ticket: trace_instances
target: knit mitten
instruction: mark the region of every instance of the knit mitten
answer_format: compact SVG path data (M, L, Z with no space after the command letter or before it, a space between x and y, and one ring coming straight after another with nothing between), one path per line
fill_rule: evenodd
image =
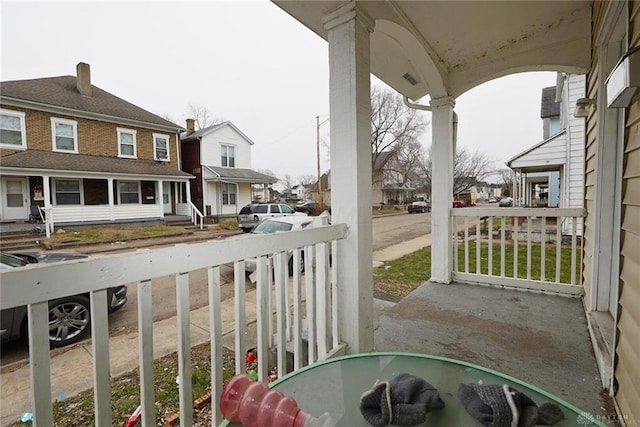
M536 425L552 425L563 419L564 415L557 404L551 403L545 403L539 407L526 395L506 385L460 384L458 391L458 398L468 413L486 427L530 427Z
M424 380L411 374L404 373L398 375L389 381L377 382L372 389L364 393L361 398L360 409L363 416L372 426L386 426L391 424L401 426L411 426L423 423L428 412L439 409L444 408L445 404L441 399L439 393L434 387Z

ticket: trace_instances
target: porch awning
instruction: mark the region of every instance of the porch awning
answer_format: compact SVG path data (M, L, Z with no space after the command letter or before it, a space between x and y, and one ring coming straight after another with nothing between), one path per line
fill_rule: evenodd
M562 165L566 164L567 131L563 130L508 160L505 164L511 169L517 169L527 173L556 170Z
M245 182L259 184L272 184L278 182L278 178L277 178L249 169L222 167L203 165L203 178L206 180L219 180L229 182Z
M156 179L186 182L195 176L176 169L169 164L149 160L116 158L118 157L97 156L82 154L75 154L35 150L27 150L5 156L0 159L0 173L11 175L49 175L83 177L91 177L104 179L108 177L124 177L136 179Z

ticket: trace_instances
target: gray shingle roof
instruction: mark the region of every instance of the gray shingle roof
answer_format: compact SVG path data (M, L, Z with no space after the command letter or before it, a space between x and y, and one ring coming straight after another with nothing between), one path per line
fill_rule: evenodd
M77 89L75 76L54 77L0 82L0 97L5 98L10 98L83 112L137 121L154 125L158 125L179 130L181 127L161 117L109 93L93 85L91 96L82 96Z
M560 102L555 102L556 92L556 86L552 87L542 88L541 111L541 118L560 117Z
M257 183L275 183L279 179L250 169L233 168L210 166L204 166L213 172L221 178L235 181L239 181Z
M147 176L159 176L185 179L194 177L187 173L179 171L164 164L149 160L129 159L111 157L32 150L27 150L8 155L0 158L0 171L4 168L18 168L40 170L49 170L72 171L130 175Z

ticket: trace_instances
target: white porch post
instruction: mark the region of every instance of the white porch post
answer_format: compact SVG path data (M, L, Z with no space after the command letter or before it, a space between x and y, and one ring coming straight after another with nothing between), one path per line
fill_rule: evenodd
M115 219L114 214L114 188L113 184L114 182L113 178L109 178L107 179L108 183L108 196L109 212L110 220L112 221Z
M338 242L338 270L337 274L339 327L340 338L346 343L348 353L368 352L374 349L373 319L372 190L370 99L370 34L375 23L353 2L325 17L323 21L328 33L330 78L331 170L333 183L331 201L333 222L346 224L349 230L346 238Z
M156 196L156 203L159 207L160 215L161 218L164 218L164 208L163 187L163 182L162 180L158 180L156 184L157 185Z
M50 176L46 175L42 175L43 185L44 206L45 212L45 229L46 237L49 238L54 231L54 223L52 206L51 181Z
M447 284L451 282L453 263L453 249L452 238L453 226L451 214L453 193L454 161L456 150L454 138L453 119L455 101L451 96L431 100L432 114L432 209L431 226L432 240L431 263L431 281Z

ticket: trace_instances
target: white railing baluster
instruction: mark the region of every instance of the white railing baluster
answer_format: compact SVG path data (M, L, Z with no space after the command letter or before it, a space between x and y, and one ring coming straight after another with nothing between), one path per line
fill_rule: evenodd
M501 271L500 276L505 278L506 270L505 272L506 262L506 240L505 236L506 230L506 217L502 216L501 219Z
M464 220L464 266L465 270L464 270L467 274L469 271L469 228L468 217L465 217Z
M190 321L189 280L189 273L178 273L176 276L176 298L178 342L178 367L179 387L180 417L181 427L191 427L193 422L193 405L191 358Z
M312 244L305 247L305 274L306 296L307 329L308 337L308 363L311 364L316 360L316 316L316 301L315 280L315 261L315 248Z
M295 249L293 252L293 334L294 361L294 370L300 369L303 365L302 357L303 353L302 326L302 320L301 307L302 303L301 286L301 273L300 269L301 261L301 253L300 249Z
M152 427L156 425L155 412L155 399L154 376L153 363L154 359L153 350L153 327L152 304L152 280L138 281L137 287L138 323L138 340L140 383L140 389L142 412L142 425L145 427Z
M29 353L31 377L31 391L33 398L33 418L32 422L35 427L48 427L54 425L53 415L52 411L53 407L51 397L51 373L49 353L48 301L28 304Z
M577 245L577 218L573 217L572 220L572 233L571 256L571 284L574 285L576 284L576 259L577 255L576 251Z
M246 313L246 290L245 288L246 280L244 260L234 262L234 315L235 313L234 322L235 354L235 374L246 373L246 346L245 337Z
M286 258L284 253L278 252L274 258L275 280L276 302L276 338L277 360L277 375L279 379L287 373L286 364L286 331L285 306L287 302L285 298L286 276Z
M543 216L541 219L541 280L544 281L546 277L546 217Z
M330 341L328 334L330 330L330 308L328 304L328 291L327 287L328 283L327 254L327 246L323 243L318 243L316 247L316 311L318 319L317 324L317 335L318 359L324 359L328 352L328 345Z
M91 328L93 359L94 401L95 425L99 427L112 426L112 418L110 398L111 398L110 373L109 346L109 338L108 317L107 312L108 306L107 289L95 291L90 293L91 316Z
M480 217L477 217L476 222L476 272L477 274L481 274L481 236L480 221L481 221Z
M562 223L562 219L557 217L556 226L556 271L555 278L556 282L560 282L561 265L562 235L561 231Z
M512 228L513 232L512 233L514 242L513 259L513 278L518 278L518 263L519 259L518 255L519 243L519 217L512 217Z
M493 229L494 217L489 215L488 220L487 228L488 232L488 275L493 275Z
M270 261L264 256L257 258L256 263L257 280L256 284L257 324L258 379L264 382L268 381L269 370L270 348L272 344L270 335L272 322L271 299L271 282L269 278L270 272Z
M453 258L453 271L459 271L459 244L458 229L458 225L457 218L453 216L453 226L452 224L453 230L453 251L454 249Z
M527 221L527 266L526 277L529 281L531 278L531 268L532 248L532 231L531 227L532 223L532 219L531 215L526 217Z
M221 302L221 295L220 288L221 284L220 275L220 267L215 266L207 268L207 279L208 291L210 335L211 361L211 391L212 425L219 425L223 420L223 418L218 404L222 391L223 373L221 369L215 369L223 366L222 355L222 325Z
M338 319L339 321L338 308L338 291L337 287L338 281L338 271L339 267L338 264L339 260L332 255L338 253L337 246L338 248L337 241L331 241L331 253L330 257L331 269L331 289L332 311L332 336L333 338L332 343L335 350L339 345L339 340L338 331L339 326Z

